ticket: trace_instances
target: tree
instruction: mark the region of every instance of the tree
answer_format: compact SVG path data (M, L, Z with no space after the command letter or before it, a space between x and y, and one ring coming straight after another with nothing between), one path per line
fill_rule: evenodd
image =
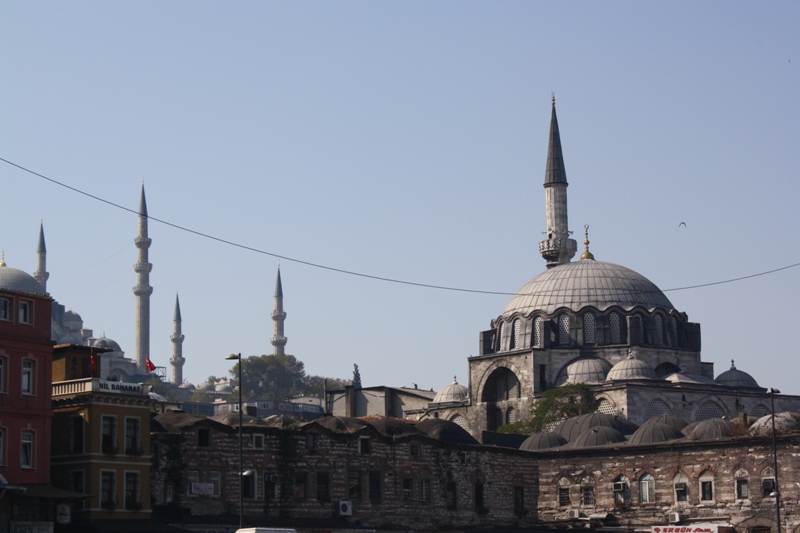
M361 378L358 365L354 363L353 378L352 383L353 387L357 389L361 389L362 387Z
M348 384L348 380L344 379L319 376L309 376L307 375L303 382L303 395L309 396L314 395L322 395L325 390L341 390Z
M598 402L592 390L588 385L581 383L570 384L547 390L536 402L531 409L532 416L530 420L505 425L498 429L499 432L508 433L528 434L545 430L550 425L565 419L585 414L596 412Z
M280 400L292 397L302 393L304 380L306 376L303 363L291 355L262 355L242 358L242 396L245 401L262 400ZM231 376L238 380L239 372L238 361L230 371Z

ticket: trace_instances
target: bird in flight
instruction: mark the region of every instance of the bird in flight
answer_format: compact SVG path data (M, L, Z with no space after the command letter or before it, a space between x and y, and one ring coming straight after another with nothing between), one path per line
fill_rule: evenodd
M686 227L686 223L684 222L680 222L679 227L681 226Z

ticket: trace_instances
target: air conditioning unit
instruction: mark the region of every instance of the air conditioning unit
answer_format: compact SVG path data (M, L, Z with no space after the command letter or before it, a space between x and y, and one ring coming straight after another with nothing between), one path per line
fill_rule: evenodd
M579 519L580 517L580 510L576 509L572 509L568 511L568 515L570 519Z
M673 524L676 524L681 522L682 518L680 513L678 512L672 512L674 513L669 513L669 522Z
M352 501L347 501L341 500L337 502L337 516L352 516L353 507L352 506Z

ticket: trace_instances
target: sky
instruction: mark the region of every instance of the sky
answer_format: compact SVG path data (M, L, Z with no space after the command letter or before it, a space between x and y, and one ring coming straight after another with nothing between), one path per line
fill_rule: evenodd
M61 2L1 0L0 9L0 241L8 266L34 272L40 217L47 240L48 293L81 316L86 327L116 340L129 357L135 355L136 212L143 179L150 216L221 240L214 240L151 220L151 360L169 369L175 295L180 295L184 335L185 378L194 383L229 374L228 353L271 354L273 294L279 260L284 292L286 351L304 362L308 374L349 379L358 363L363 385L413 386L437 391L457 379L467 383L467 358L478 353L479 334L527 281L546 269L537 247L545 226L544 178L552 91L555 95L567 175L570 226L580 240L588 223L593 256L634 269L654 282L691 321L701 323L703 360L714 362L717 375L734 363L764 386L798 395L797 312L800 266L736 282L683 290L670 290L747 276L800 264L797 206L800 193L800 2L621 2L468 1L346 2L73 1ZM488 294L429 288L340 273L332 268L415 283L508 294ZM8 162L130 210L123 210L27 172Z

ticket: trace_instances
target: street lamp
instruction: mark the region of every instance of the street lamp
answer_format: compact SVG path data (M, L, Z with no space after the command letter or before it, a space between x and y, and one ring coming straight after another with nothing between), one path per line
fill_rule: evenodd
M780 496L778 478L777 446L776 441L776 431L774 395L780 393L780 391L770 387L767 391L770 395L771 400L772 422L772 440L773 452L775 485L774 492L769 495L775 497L776 513L776 521L777 533L781 533L780 512Z
M244 470L243 467L243 436L242 432L243 420L242 394L243 390L242 377L242 368L241 353L227 355L225 360L237 360L238 364L239 398L238 397L239 415L239 499L239 529L244 529L243 522L244 518L243 499Z

